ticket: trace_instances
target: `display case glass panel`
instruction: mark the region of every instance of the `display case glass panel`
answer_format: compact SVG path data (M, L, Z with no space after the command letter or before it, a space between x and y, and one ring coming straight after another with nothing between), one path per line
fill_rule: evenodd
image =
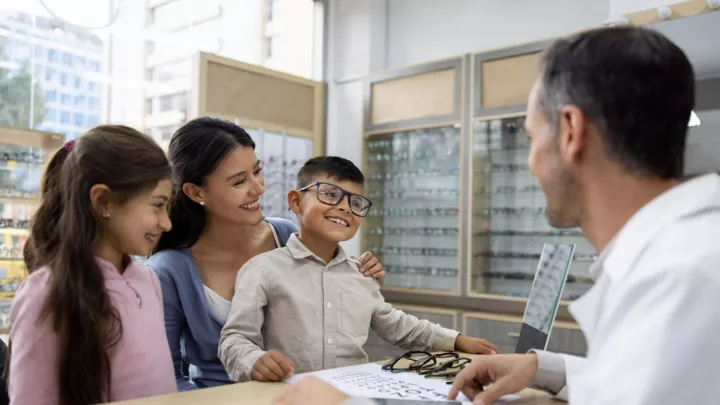
M263 163L263 169L265 185L265 193L261 199L262 214L269 217L278 217L288 219L298 224L296 216L288 210L287 197L288 191L296 187L297 174L305 162L313 156L313 143L311 139L266 131L261 129L249 129L248 132L256 143L256 153Z
M457 126L441 127L372 135L366 138L365 155L366 196L374 203L363 225L363 249L372 252L382 262L387 273L382 285L387 288L429 291L460 294L459 272L460 156L461 127Z
M535 178L530 172L528 165L530 142L523 129L524 117L507 118L476 121L473 126L472 147L472 199L470 278L470 294L495 294L508 296L527 297L530 291L544 244L575 244L576 248L562 299L574 299L584 293L592 284L588 269L597 256L596 251L579 229L555 229L550 226L545 216L546 199Z
M0 128L0 298L9 298L13 296L20 283L27 273L23 260L23 247L29 235L30 220L39 203L40 185L45 161L48 151L38 147L5 142ZM27 136L39 136L32 133ZM0 330L3 324L0 319Z

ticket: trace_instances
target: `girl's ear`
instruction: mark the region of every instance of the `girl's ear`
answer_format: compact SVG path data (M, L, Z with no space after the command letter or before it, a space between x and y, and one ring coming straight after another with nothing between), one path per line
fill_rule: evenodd
M97 184L92 186L89 193L90 202L93 209L97 215L103 218L109 218L111 214L110 213L110 198L111 190L107 185L103 184Z
M182 186L182 192L189 198L193 201L201 205L204 205L204 201L202 189L198 186L192 183L184 183Z
M291 211L297 215L301 214L300 213L300 205L299 207L300 199L300 193L296 190L294 189L289 191L287 197L288 205Z

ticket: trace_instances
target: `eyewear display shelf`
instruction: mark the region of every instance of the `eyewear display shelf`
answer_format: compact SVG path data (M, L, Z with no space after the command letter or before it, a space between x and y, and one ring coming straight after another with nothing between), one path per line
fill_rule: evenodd
M23 246L29 234L30 220L39 203L40 185L45 161L55 150L63 145L64 135L18 128L0 127L0 334L6 332L9 327L9 314L12 297L27 273L23 260Z
M530 172L528 162L530 145L529 139L523 129L524 116L477 120L473 126L471 250L469 281L470 294L493 294L514 297L527 297L533 282L543 244L576 244L575 254L562 299L571 301L583 294L592 284L589 274L589 268L597 257L595 250L579 229L555 229L549 226L545 213L546 199L535 178Z
M596 258L596 252L579 231L550 229L545 216L545 197L528 168L529 142L522 128L527 97L537 76L540 56L549 42L539 42L505 49L470 55L374 74L367 80L365 108L363 169L367 179L366 193L373 203L373 209L362 225L361 249L373 252L384 265L387 274L381 286L386 300L420 318L424 318L469 335L485 338L497 344L503 353L513 352L521 328L523 314L544 243L576 244L575 256L547 348L557 351L584 356L586 341L567 310L567 304L592 286L587 270ZM400 352L371 333L366 347L372 359L378 360Z
M265 187L265 192L261 199L262 214L268 217L278 217L287 219L297 224L297 218L289 209L287 202L287 192L296 187L297 174L305 162L313 156L313 140L305 138L289 135L285 132L277 133L266 131L262 129L247 129L256 144L256 154L263 163L263 168Z

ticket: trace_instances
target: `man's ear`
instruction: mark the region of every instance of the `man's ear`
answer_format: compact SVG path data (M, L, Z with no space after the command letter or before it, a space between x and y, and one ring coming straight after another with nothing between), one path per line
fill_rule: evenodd
M182 192L189 198L193 201L199 204L204 205L205 202L203 196L203 190L198 186L192 183L185 182L182 186Z
M110 198L111 190L107 185L103 184L96 184L91 187L89 194L90 204L97 215L103 218L108 218L111 216L110 209Z
M568 166L576 165L587 145L588 141L588 121L583 111L575 105L567 105L561 109L558 122L558 135L559 148L563 159Z
M300 194L297 190L293 189L288 192L287 198L288 206L292 212L293 212L297 215L301 214L300 213Z

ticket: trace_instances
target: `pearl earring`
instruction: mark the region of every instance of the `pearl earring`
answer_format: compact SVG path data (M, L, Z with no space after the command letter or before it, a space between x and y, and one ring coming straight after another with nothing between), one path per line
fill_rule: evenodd
M203 206L205 205L204 201L200 201L199 203L202 207Z
M102 217L108 219L106 218L110 218L110 214L108 213L103 213Z

